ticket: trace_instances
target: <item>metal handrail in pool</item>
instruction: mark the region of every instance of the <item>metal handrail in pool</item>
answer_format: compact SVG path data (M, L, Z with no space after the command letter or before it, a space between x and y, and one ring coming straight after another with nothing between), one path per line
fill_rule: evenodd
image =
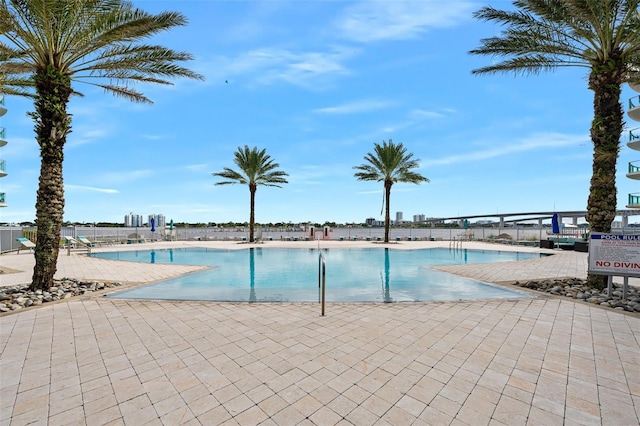
M321 251L319 257L319 271L318 276L319 284L319 288L321 292L320 303L321 301L321 316L325 316L325 294L326 272L326 263L324 255Z

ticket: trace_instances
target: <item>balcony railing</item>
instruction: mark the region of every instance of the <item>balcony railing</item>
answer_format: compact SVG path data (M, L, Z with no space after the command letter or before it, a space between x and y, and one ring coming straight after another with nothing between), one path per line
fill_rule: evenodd
M4 95L0 94L0 105L4 106Z
M636 96L635 96L629 99L629 109L634 109L632 108L640 107L640 95Z
M1 192L0 193L0 204L4 204L5 202L5 193Z
M629 168L628 173L636 173L640 172L640 160L632 162L629 163Z
M638 140L640 140L640 128L634 128L636 129L631 129L629 132L629 142L634 142Z
M634 194L629 194L628 205L629 206L635 206L640 205L640 193L632 193Z
M0 139L3 139L4 140L6 136L6 129L4 127L0 127Z

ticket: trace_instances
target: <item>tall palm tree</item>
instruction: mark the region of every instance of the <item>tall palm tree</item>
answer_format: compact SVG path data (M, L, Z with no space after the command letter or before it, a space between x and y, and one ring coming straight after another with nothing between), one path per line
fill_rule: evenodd
M412 170L419 167L419 160L413 158L412 152L407 154L407 150L402 143L394 144L390 138L388 142L383 141L382 146L374 142L374 150L375 154L369 153L363 158L367 163L357 166L352 167L359 171L355 173L355 177L359 180L384 182L385 218L385 231L384 242L389 243L390 213L390 198L391 188L394 183L398 182L418 184L422 182L429 182L429 179Z
M9 78L2 82L1 91L12 94L28 94L34 98L35 110L31 115L35 123L36 138L40 146L41 166L36 205L37 239L35 254L35 265L31 289L46 289L51 286L56 269L64 204L62 164L64 147L67 135L71 132L71 115L66 111L70 96L79 94L72 83L86 83L135 102L152 103L149 99L131 87L132 83L172 84L168 79L175 77L203 78L197 74L177 64L177 62L191 59L191 55L159 46L143 44L140 41L177 26L186 25L186 18L178 12L165 12L155 15L134 8L129 1L120 0L2 0L0 4L0 71L8 72Z
M212 173L213 176L220 177L227 180L215 183L216 185L239 184L248 185L250 193L250 216L249 225L250 229L249 242L254 242L255 214L255 196L258 186L281 187L279 184L285 184L289 182L283 177L288 176L287 172L276 170L280 165L274 162L264 149L259 151L257 147L250 149L246 144L243 148L239 146L235 154L234 162L241 171L236 171L225 167L222 172Z
M594 92L594 116L590 131L594 146L592 172L586 218L593 232L609 232L616 213L616 163L620 148L620 138L623 127L623 109L620 101L621 85L631 79L636 82L639 76L633 71L638 69L640 54L640 16L638 10L640 0L518 0L513 2L515 10L505 11L485 6L473 14L476 19L498 23L505 28L501 35L481 40L481 46L469 53L504 58L504 60L485 67L473 70L473 74L490 74L502 72L513 72L517 74L537 74L543 71L552 71L561 67L576 66L588 69L588 88ZM588 281L593 287L604 288L606 277L589 275Z

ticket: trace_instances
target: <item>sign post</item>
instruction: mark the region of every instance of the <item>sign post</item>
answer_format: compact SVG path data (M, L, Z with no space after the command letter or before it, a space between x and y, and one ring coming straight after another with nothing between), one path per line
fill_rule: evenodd
M590 233L589 250L588 272L592 274L609 276L608 285L608 295L611 296L612 290L612 276L620 276L624 277L623 299L625 298L628 290L628 277L640 277L640 235L625 235L598 233Z

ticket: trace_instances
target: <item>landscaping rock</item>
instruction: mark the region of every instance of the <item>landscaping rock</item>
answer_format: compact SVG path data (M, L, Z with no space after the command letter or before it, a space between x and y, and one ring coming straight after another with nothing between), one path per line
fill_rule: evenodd
M54 280L55 285L47 291L40 290L30 291L27 285L20 285L9 287L0 287L0 313L4 313L14 311L28 307L41 305L52 301L68 299L87 293L106 288L120 286L120 283L111 282L107 283L93 282L81 282L74 279L65 278L61 280Z
M514 285L542 292L556 295L560 295L604 307L631 312L640 312L640 288L632 286L628 287L627 299L622 299L623 289L623 285L619 283L614 283L611 298L607 294L607 290L600 291L586 286L586 281L575 278L569 278L567 279L543 280L537 281L515 282Z

